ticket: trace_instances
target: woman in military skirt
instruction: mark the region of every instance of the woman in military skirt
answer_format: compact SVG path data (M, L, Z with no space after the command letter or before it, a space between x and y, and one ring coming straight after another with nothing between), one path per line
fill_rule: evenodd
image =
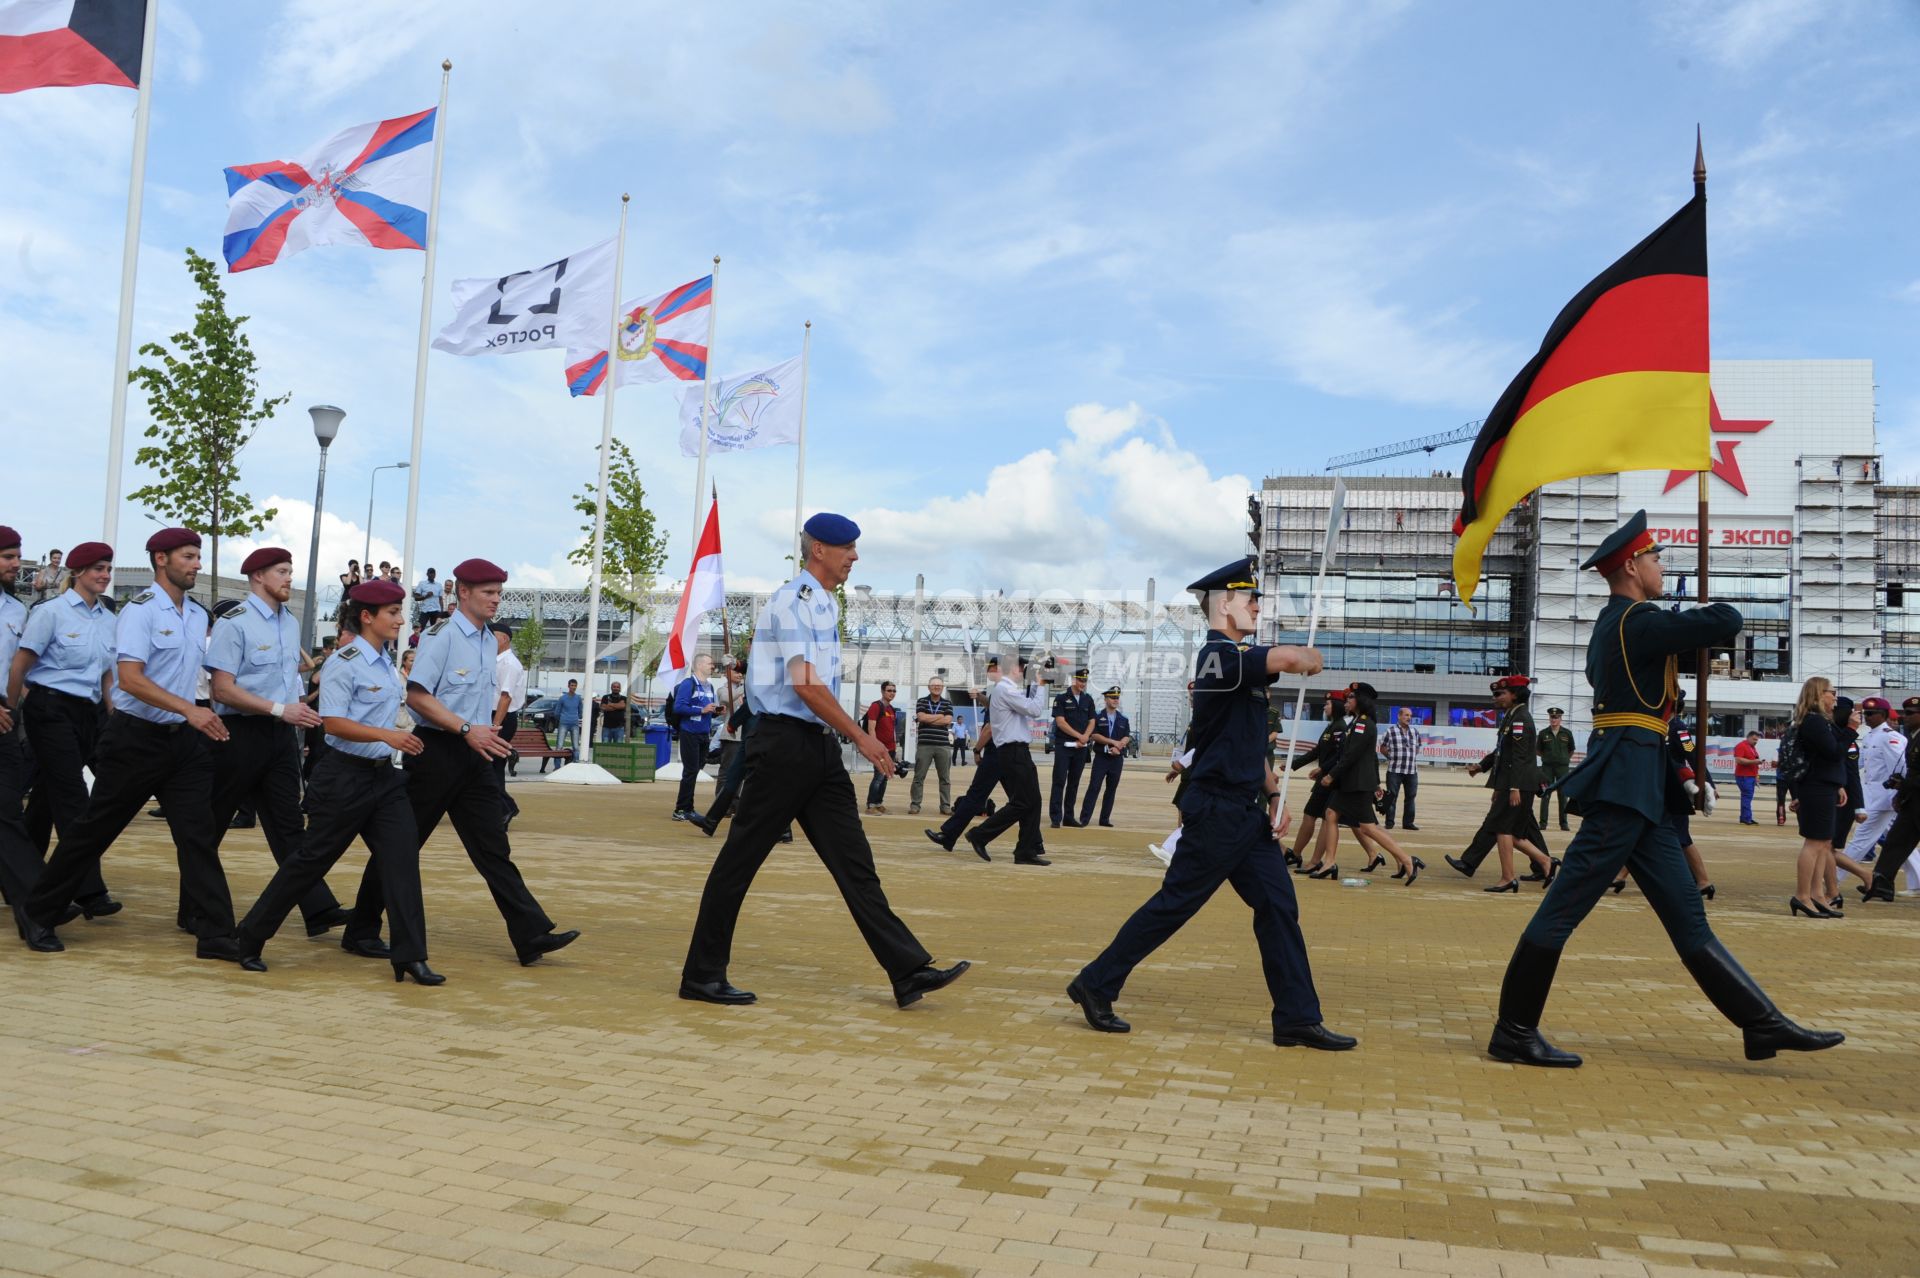
M1327 818L1331 790L1319 784L1338 756L1346 730L1344 692L1328 692L1325 703L1325 726L1313 749L1290 762L1291 769L1310 767L1309 779L1314 783L1302 812L1302 820L1287 861L1297 867L1296 872L1314 878L1333 878L1338 876L1337 862L1338 820ZM1303 863L1302 854L1309 841L1314 845L1312 859Z
M1376 693L1370 684L1356 683L1347 688L1345 704L1349 719L1339 755L1319 783L1330 796L1330 810L1340 823L1351 827L1360 843L1375 854L1367 868L1371 870L1384 862L1381 850L1393 857L1399 869L1393 876L1411 886L1425 863L1408 855L1379 823L1374 801L1385 793L1380 781L1375 725Z
M1807 761L1806 773L1793 784L1793 806L1803 844L1796 866L1796 892L1789 902L1791 915L1818 918L1839 917L1817 897L1827 861L1831 858L1839 811L1851 798L1845 791L1845 756L1832 719L1837 696L1829 680L1816 676L1806 680L1795 706L1793 732L1795 745Z

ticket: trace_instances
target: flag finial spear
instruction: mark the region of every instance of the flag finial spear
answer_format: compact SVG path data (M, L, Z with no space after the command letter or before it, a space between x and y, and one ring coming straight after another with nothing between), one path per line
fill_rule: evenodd
M450 72L452 64L450 59L443 59L442 67L444 72Z
M1694 164L1693 177L1697 195L1704 197L1707 173L1704 155L1701 128L1697 123L1696 128L1696 154Z

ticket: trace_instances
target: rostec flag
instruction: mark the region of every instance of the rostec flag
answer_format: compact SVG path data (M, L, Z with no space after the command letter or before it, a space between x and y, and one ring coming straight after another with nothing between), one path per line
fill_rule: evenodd
M141 59L147 0L0 0L0 94L44 87L64 87L98 84L137 88L142 74Z
M711 275L682 285L650 300L626 305L621 318L616 355L617 386L672 380L699 382L705 380L708 354L707 339L713 283ZM596 340L589 345L568 350L566 376L572 396L595 395L605 382L608 361L604 343Z
M522 271L499 277L455 280L451 291L457 314L433 340L432 348L463 356L575 347L583 334L604 331L615 294L615 240L609 239L531 271Z
M357 244L382 249L425 249L436 109L430 109L408 116L353 126L329 138L301 161L271 161L225 169L230 209L222 248L231 273L268 265L308 248L331 244Z
M1462 476L1463 504L1455 525L1454 574L1461 601L1470 601L1479 582L1483 551L1511 507L1545 484L1580 476L1648 469L1699 471L1710 466L1710 415L1707 251L1704 195L1697 195L1664 224L1585 287L1557 316L1537 353L1501 395L1474 443Z
M724 608L725 592L717 498L712 504L695 552L692 568L676 612L661 665L671 688L691 672L694 657L698 650L699 622L704 613Z

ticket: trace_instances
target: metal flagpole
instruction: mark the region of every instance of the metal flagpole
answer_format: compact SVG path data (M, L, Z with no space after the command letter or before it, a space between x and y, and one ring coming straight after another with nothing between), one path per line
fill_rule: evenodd
M1697 808L1704 810L1710 781L1706 768L1706 743L1708 735L1710 651L1703 647L1696 652L1696 686L1693 739L1695 756L1693 770L1699 782L1694 799ZM1704 607L1709 601L1709 499L1708 492L1709 468L1698 472L1697 520L1699 604ZM1696 126L1696 154L1693 174L1696 196L1705 204L1706 170L1701 132Z
M1314 645L1322 603L1324 585L1341 525L1345 494L1344 481L1337 476L1334 481L1327 533L1323 547L1323 553L1311 600L1306 646L1310 648ZM1302 675L1297 693L1292 730L1285 767L1281 774L1280 807L1284 813L1293 770L1291 763L1299 743L1308 677Z
M416 361L407 503L401 562L403 581L411 593L412 583L425 574L415 561L428 363L431 334L431 317L440 219L439 213L451 60L442 60L443 75L434 128L434 151Z
M717 322L717 279L721 258L715 254L710 280L709 323L707 338L705 376L703 380L703 390L698 461L694 491L692 540L691 544L696 553L703 528L703 509L701 490L707 486L706 479L709 426L713 405L713 383L718 374L714 356L714 347Z
M730 662L734 655L730 627L730 620L726 604L724 584L720 609L723 645L723 657ZM726 676L727 665L724 661L718 664L721 670L722 682L726 695L727 716L730 721L735 703L732 682ZM717 508L717 481L711 485L711 497L713 505Z
M130 191L123 243L123 260L111 399L103 535L107 544L115 543L121 498L125 425L138 257L148 142L158 0L148 0L145 9L130 177Z
M594 676L599 652L599 622L603 577L604 539L617 376L615 354L618 350L627 217L630 195L623 192L617 242L608 347L608 370L604 388L603 417L592 546L587 633L585 684L590 702L595 692ZM590 764L592 760L591 731L581 735L577 763Z
M804 478L806 454L806 423L811 333L811 321L807 320L803 337L802 378L796 473L796 492L794 516L794 575L797 576L804 566L800 552L800 539L804 515Z

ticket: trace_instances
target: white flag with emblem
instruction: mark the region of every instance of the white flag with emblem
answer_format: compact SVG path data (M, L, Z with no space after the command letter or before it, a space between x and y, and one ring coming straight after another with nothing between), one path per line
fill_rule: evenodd
M708 453L738 451L799 442L801 419L802 360L797 357L759 372L717 380L713 385L713 405L708 422ZM682 392L680 445L683 456L696 457L700 454L700 430L704 389L696 385Z
M614 291L615 242L611 239L541 267L500 277L456 280L451 289L457 313L433 340L433 348L461 356L566 348L610 328Z

